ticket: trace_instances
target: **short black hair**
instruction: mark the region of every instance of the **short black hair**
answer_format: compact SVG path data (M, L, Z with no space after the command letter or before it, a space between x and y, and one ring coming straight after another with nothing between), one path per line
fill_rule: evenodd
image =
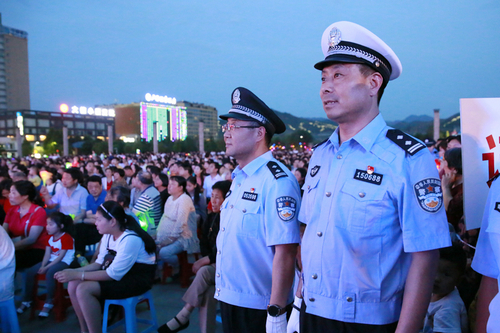
M301 174L302 178L305 178L307 174L307 170L304 168L298 168L294 171L297 171Z
M82 173L79 168L75 167L71 167L71 168L66 169L65 168L64 173L69 173L73 180L77 180L79 184L80 183L82 179Z
M223 195L224 198L229 191L231 186L231 181L225 180L223 181L219 181L215 183L212 187L212 191L216 189L221 191Z
M87 185L90 182L96 182L100 184L102 183L102 180L100 176L94 175L92 176L90 176L87 181Z
M453 243L452 246L439 249L440 259L448 261L455 265L462 277L465 273L467 262L467 256L462 246L458 243Z
M160 173L158 176L162 183L162 186L167 187L168 187L169 181L169 179L167 175L163 173Z
M114 171L114 173L118 173L120 176L121 177L123 178L125 175L125 171L123 169L117 168Z
M456 169L457 173L457 174L462 175L462 157L461 148L457 147L458 148L453 148L445 151L444 155L444 159L445 159L449 167Z

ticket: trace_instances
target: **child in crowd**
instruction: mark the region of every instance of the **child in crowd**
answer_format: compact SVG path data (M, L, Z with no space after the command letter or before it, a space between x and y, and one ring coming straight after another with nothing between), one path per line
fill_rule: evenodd
M52 302L55 291L55 283L54 274L57 272L67 268L73 260L74 254L74 240L68 233L74 224L72 218L59 212L53 212L47 219L47 225L46 229L50 237L47 243L45 254L43 260L39 263L27 269L25 295L25 299L17 310L18 313L22 313L31 306L35 276L38 274L46 274L46 279L47 297L43 308L39 315L40 319L48 317L50 310L54 307Z
M440 249L440 257L438 269L433 288L431 299L425 320L423 333L441 332L447 332L468 333L467 313L464 304L456 287L464 276L467 262L466 253L459 244L454 244L450 247Z

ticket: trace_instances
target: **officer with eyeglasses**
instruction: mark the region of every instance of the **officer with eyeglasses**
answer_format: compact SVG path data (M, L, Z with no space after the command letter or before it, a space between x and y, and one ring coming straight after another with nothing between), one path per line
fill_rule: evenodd
M272 152L268 150L273 133L283 133L286 128L281 119L261 100L249 90L239 87L234 90L231 96L232 107L227 114L219 116L228 122L222 127L227 154L235 158L239 164L234 172L231 188L221 208L220 230L217 239L216 274L216 287L215 298L221 302L221 314L224 332L252 332L285 333L287 324L286 317L286 310L293 300L292 289L296 251L300 240L297 216L300 206L300 189L294 176L285 166L272 157Z

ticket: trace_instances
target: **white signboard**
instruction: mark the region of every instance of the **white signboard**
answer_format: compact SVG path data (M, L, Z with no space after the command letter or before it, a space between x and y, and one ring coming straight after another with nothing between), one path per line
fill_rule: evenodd
M479 98L477 99L461 99L460 102L462 146L462 156L464 183L464 212L467 230L481 227L483 213L489 189L487 181L495 175L500 168L500 98Z

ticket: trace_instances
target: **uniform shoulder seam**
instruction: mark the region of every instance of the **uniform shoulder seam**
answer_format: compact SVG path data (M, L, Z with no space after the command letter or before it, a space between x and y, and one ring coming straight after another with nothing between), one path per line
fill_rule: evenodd
M314 149L320 146L328 141L328 139L326 139L321 142L313 146L312 149Z
M275 178L276 179L282 178L284 177L288 177L288 175L278 163L274 161L269 161L267 164L268 169L269 169Z
M410 135L400 130L396 129L389 129L387 132L386 137L397 145L407 153L412 156L418 152L426 147L424 143Z

